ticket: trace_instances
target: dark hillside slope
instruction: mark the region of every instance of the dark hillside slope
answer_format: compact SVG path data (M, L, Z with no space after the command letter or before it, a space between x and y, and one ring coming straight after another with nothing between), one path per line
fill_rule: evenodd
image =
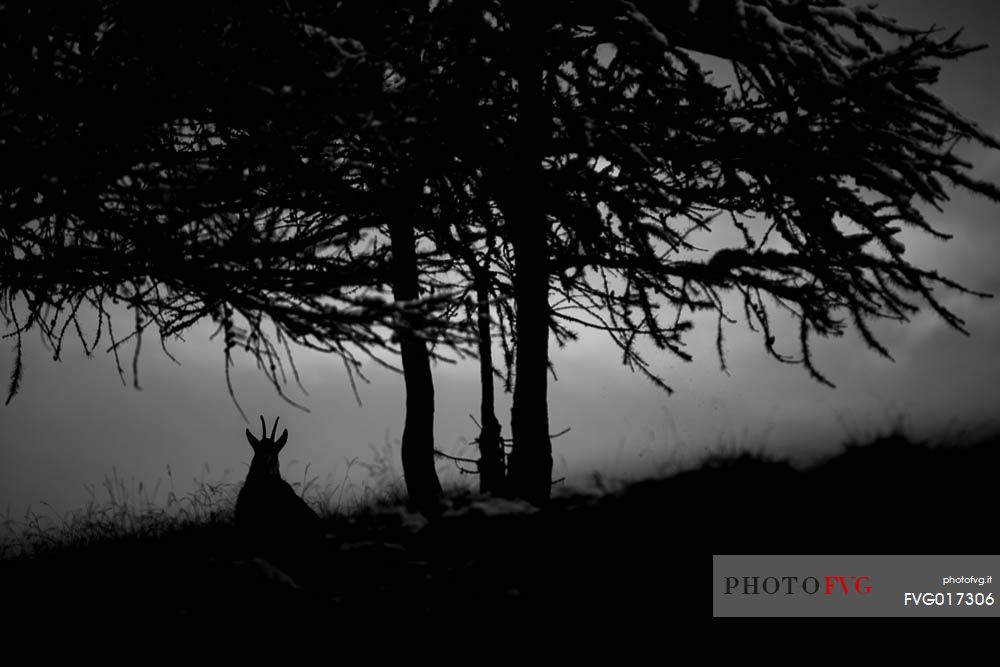
M562 496L540 511L522 503L464 495L443 502L439 515L428 519L399 507L328 522L326 540L308 554L278 559L246 550L230 524L196 527L154 539L130 540L55 550L33 558L0 563L0 584L7 623L77 624L85 621L150 625L181 620L201 624L252 623L263 614L277 623L361 626L380 618L415 619L449 627L466 619L504 623L629 624L709 618L711 553L997 553L997 477L1000 470L1000 440L992 438L964 447L930 448L891 435L863 447L854 447L816 467L800 471L785 463L747 455L711 459L699 468L629 485L615 494Z

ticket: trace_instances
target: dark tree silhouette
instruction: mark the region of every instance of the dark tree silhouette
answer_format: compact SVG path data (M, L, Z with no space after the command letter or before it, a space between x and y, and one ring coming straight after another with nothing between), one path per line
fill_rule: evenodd
M550 493L552 457L547 408L550 334L561 345L582 325L605 330L619 346L625 362L669 390L636 349L640 338L687 360L683 336L695 311L715 312L721 363L728 293L739 297L747 324L761 334L767 353L829 383L810 358L812 337L841 335L850 321L875 351L889 355L868 326L874 319L906 320L923 303L961 331L963 322L934 296L935 286L965 290L947 278L910 262L896 234L905 226L935 234L919 205L941 206L954 186L1000 201L1000 189L974 178L954 147L961 141L1000 146L931 92L942 62L971 53L954 35L900 26L869 8L849 8L839 0L705 0L685 3L488 0L444 0L401 8L301 2L244 13L225 3L180 29L174 7L147 15L109 3L91 3L64 17L42 9L2 38L16 65L5 77L9 139L3 145L29 168L4 172L4 304L13 319L13 294L25 294L34 323L55 335L43 308L74 312L82 294L123 297L132 307L160 299L158 285L169 285L169 307L137 312L148 322L164 312L181 313L167 327L219 312L229 341L237 339L231 312L257 324L266 314L292 340L318 339L338 353L349 342L384 350L375 322L395 329L413 354L408 375L426 394L407 414L419 415L421 466L432 452L431 339L455 344L456 318L429 318L425 305L443 297L445 284L477 295L477 323L490 296L501 326L512 326L514 398L508 492L542 504ZM691 233L723 227L736 231L743 242L708 252L694 246ZM115 27L65 39L62 25L95 24L94 7L123 12ZM797 356L779 352L774 313L786 312L798 323ZM491 332L480 328L485 415L492 367L482 344ZM57 40L32 51L51 21ZM96 108L127 109L110 122ZM73 105L87 93L102 106ZM91 268L113 258L110 272ZM169 40L152 37L165 23ZM263 340L259 324L246 340Z
M460 183L448 175L435 180L432 191L434 195L432 229L434 241L453 261L448 264L450 270L461 277L467 320L475 326L477 335L476 352L478 357L481 392L479 424L480 432L474 443L480 451L479 460L470 460L439 453L458 462L476 463L475 471L462 467L462 471L479 474L481 492L502 495L507 494L507 445L502 435L502 426L496 414L495 382L498 377L504 381L505 390L510 391L512 384L513 349L508 331L514 317L510 305L512 274L509 245L501 243L497 230L503 218L489 201L476 194L482 189L475 181ZM494 332L494 311L499 325L499 337L504 350L504 374L498 370L493 358Z
M21 375L21 334L37 326L59 356L66 332L77 333L89 354L107 329L116 358L121 343L134 338L136 365L143 332L154 325L164 342L207 316L218 320L224 332L227 377L232 349L243 346L280 392L286 379L282 353L295 371L288 341L341 355L350 374L360 373L360 357L402 353L408 384L415 376L421 383L410 395L428 403L431 410L409 409L403 465L415 496L440 491L434 470L433 440L410 437L411 419L431 424L433 404L427 341L460 347L467 339L440 310L450 299L448 294L421 294L416 283L418 253L400 201L393 216L380 183L392 164L372 166L371 157L390 155L386 148L398 132L391 99L384 100L386 63L368 54L357 38L334 36L322 27L332 19L320 4L242 9L230 3L204 8L152 5L140 11L116 2L89 2L66 14L52 7L4 6L1 38L5 64L2 216L2 313L19 349L9 394L16 393ZM135 328L124 340L111 329L115 301L135 311ZM93 340L84 334L79 319L88 306L98 313L98 328ZM274 327L273 339L263 328L269 321ZM350 26L363 35L366 27L355 22Z
M869 8L849 8L840 1L708 0L698 3L560 2L530 7L523 2L439 3L442 11L481 15L460 51L465 122L453 126L454 149L461 159L482 166L484 196L503 213L500 235L513 249L517 355L510 476L514 494L539 502L549 497L551 462L545 375L549 332L570 336L569 326L590 325L607 331L623 350L625 360L668 390L635 349L640 337L687 360L682 334L690 328L689 313L714 310L718 317L717 343L723 365L723 324L736 320L726 310L725 293L739 295L747 324L762 336L767 352L781 362L802 364L817 381L830 383L811 362L812 336L838 336L850 321L874 351L889 355L868 326L875 319L905 320L924 302L960 331L963 322L934 296L935 285L968 291L937 272L912 265L896 235L905 225L946 239L930 226L918 203L938 208L947 200L946 186L961 187L1000 201L997 187L974 179L954 149L961 140L999 148L999 144L931 92L942 62L959 58L978 48L961 46L955 35L900 26ZM744 242L704 253L690 241L691 232L732 225ZM772 319L777 311L789 313L797 322L799 355L779 353ZM707 72L707 55L731 71L732 84Z

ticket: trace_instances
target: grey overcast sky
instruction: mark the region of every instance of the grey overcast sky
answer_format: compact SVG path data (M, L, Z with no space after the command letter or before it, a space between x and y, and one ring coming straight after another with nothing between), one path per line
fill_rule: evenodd
M966 321L971 338L951 330L931 312L921 312L908 326L883 325L876 329L896 358L896 364L875 356L854 333L815 345L818 366L839 386L833 390L812 382L800 367L781 365L765 356L760 339L735 326L727 331L729 375L721 373L714 349L714 322L704 321L688 340L696 361L687 364L670 357L649 357L677 392L669 397L621 366L617 352L600 336L590 335L554 355L559 380L550 384L552 429L573 429L554 443L557 473L578 482L594 470L611 477L642 476L673 459L724 446L763 447L802 458L828 450L849 437L885 429L901 418L915 434L932 435L952 428L1000 426L1000 299L982 300L951 293L943 301ZM0 507L18 519L28 506L47 514L42 500L61 512L81 506L89 497L84 485L97 485L111 472L148 486L166 482L169 465L178 493L190 490L192 477L242 481L251 453L243 435L244 423L226 393L220 341L208 341L210 327L202 326L171 347L183 366L177 367L154 346L145 346L140 367L141 392L122 386L109 355L87 359L77 345L56 364L34 336L27 337L24 388L8 407L0 407ZM283 404L246 358L233 373L239 399L248 414L280 415L291 436L283 456L283 473L293 481L302 479L305 466L325 484L339 483L349 471L347 460L374 461L374 452L390 444L397 471L404 399L401 377L370 367L371 385L360 385L362 407L355 402L340 362L303 351L296 356L309 397L290 389L292 396L312 409L308 415ZM879 4L883 12L912 25L963 28L967 43L999 43L945 68L936 92L996 136L1000 131L1000 4L983 0L888 0ZM1000 295L1000 206L957 192L943 213L930 215L937 227L955 236L947 244L916 234L903 239L919 265L934 268L972 288ZM462 442L477 433L468 415L477 412L479 394L475 365L437 366L437 446L456 454L473 454ZM1000 182L1000 154L965 149L978 177ZM13 364L13 347L8 341L0 347L0 367L6 377ZM365 472L356 466L349 472L355 486L364 482ZM509 403L504 402L501 417L509 420Z

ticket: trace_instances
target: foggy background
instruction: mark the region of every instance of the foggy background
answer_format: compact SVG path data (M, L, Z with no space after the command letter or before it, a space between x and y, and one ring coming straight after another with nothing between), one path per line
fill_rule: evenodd
M621 365L618 350L601 334L581 331L581 340L561 350L551 346L559 381L550 383L550 420L553 431L573 429L553 442L556 476L580 485L595 471L615 480L653 474L672 461L726 448L752 447L804 459L833 450L840 442L886 430L901 421L912 435L932 437L961 429L1000 427L1000 301L946 293L940 300L966 322L971 338L949 328L931 311L921 311L908 325L878 324L872 328L896 359L896 364L875 355L852 330L840 339L814 340L815 365L838 387L832 390L811 380L802 367L779 364L765 354L761 339L742 324L726 328L727 375L721 372L715 349L715 319L698 320L687 340L693 363L649 351L647 359L677 392L670 397ZM85 485L94 485L100 499L102 479L113 472L150 490L160 481L159 502L165 499L170 468L176 494L189 492L194 477L241 482L252 454L243 434L246 425L226 393L222 339L208 340L214 326L205 323L168 347L183 365L176 367L148 337L140 358L141 392L121 383L111 354L86 358L79 343L68 343L58 364L34 334L24 338L24 376L21 392L0 411L0 512L19 520L29 507L43 515L79 508L90 497ZM282 457L282 472L292 483L316 476L321 487L332 487L349 477L356 491L368 474L352 461L371 462L388 446L398 475L404 401L403 378L369 363L365 367L372 384L358 384L363 405L357 405L340 360L297 348L295 357L308 397L291 384L287 394L312 410L308 415L282 402L248 356L237 356L232 375L237 397L257 430L256 415L279 416L291 435ZM944 66L938 94L993 135L1000 134L1000 5L976 0L897 0L880 3L881 11L908 24L961 28L964 43L995 43L993 47ZM907 230L900 236L914 264L937 270L971 289L1000 295L1000 208L972 195L955 193L943 213L929 212L931 224L955 237L947 243ZM436 447L452 454L476 458L476 451L463 443L479 434L468 414L478 414L479 391L476 361L436 365ZM975 165L975 177L1000 182L1000 155L964 146L959 152ZM0 343L0 370L6 381L14 362L13 340ZM498 414L509 437L509 397L499 393ZM779 351L796 352L796 336L779 336ZM438 466L445 480L456 476L451 462ZM704 247L714 247L711 234L693 240ZM127 370L132 348L123 351Z

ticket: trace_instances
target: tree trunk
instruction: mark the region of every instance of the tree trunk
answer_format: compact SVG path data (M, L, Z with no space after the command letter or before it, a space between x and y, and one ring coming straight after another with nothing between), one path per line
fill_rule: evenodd
M501 432L501 426L496 416L493 377L492 343L489 292L490 279L488 266L480 267L476 277L477 305L481 390L481 432L479 436L480 459L479 463L480 485L480 492L501 495L506 494L506 467Z
M512 420L513 446L509 462L509 482L513 494L536 504L543 504L549 499L551 488L552 454L547 411L548 333L549 328L547 222L544 197L542 158L545 154L550 116L544 108L543 85L543 69L540 45L544 35L538 9L524 1L510 4L513 39L517 45L513 52L513 69L518 85L518 107L511 170L508 175L510 192L504 214L510 229L515 262L514 289L516 312L516 356Z
M436 472L434 449L434 388L428 349L425 341L412 333L400 332L402 365L404 373L406 397L406 410L401 452L404 478L410 500L418 507L426 506L443 492ZM393 262L393 293L397 302L419 298L418 269L416 262L415 234L412 226L401 213L389 223Z

